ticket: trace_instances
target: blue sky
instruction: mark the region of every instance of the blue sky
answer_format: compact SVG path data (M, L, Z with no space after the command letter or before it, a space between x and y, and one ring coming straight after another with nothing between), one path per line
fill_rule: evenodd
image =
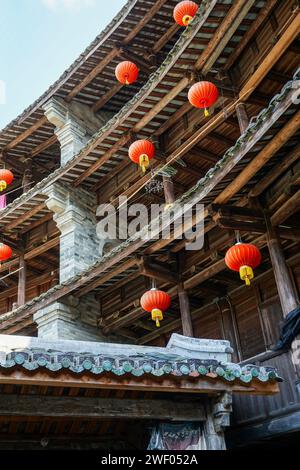
M0 0L0 130L16 117L51 85L105 27L127 1L125 0Z

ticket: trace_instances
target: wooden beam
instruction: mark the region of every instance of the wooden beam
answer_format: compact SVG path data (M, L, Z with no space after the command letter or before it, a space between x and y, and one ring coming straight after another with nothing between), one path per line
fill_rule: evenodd
M168 105L170 101L171 101L182 91L194 80L194 73L188 73L186 77L182 78L167 94L152 107L148 113L143 116L137 124L133 127L133 132L137 133L143 129L158 113Z
M195 66L197 70L201 70L204 75L209 71L224 49L238 27L245 17L255 2L255 0L236 0L215 33L212 39L198 59Z
M300 190L299 190L292 196L283 204L281 206L271 218L272 223L275 227L276 226L282 223L290 217L290 216L299 211L300 194Z
M263 149L256 156L247 166L217 197L214 202L217 203L225 203L230 200L232 196L238 192L273 156L290 138L300 127L300 111L298 111L290 120Z
M234 49L234 51L229 58L225 64L225 70L229 70L229 69L240 55L245 48L249 45L250 41L253 37L259 31L261 26L266 19L273 8L277 2L277 0L268 0L265 5L260 11L255 21L251 25L247 31L243 35L243 36Z
M132 139L133 134L131 132L127 132L129 133L124 134L121 139L116 142L110 149L93 164L85 171L74 181L73 186L77 187L80 183L106 163L112 156Z
M30 154L32 158L38 155L42 152L56 143L58 143L57 137L58 136L54 135L48 139L37 146L32 150Z
M59 244L60 237L58 236L55 237L40 245L31 249L24 254L24 258L25 260L29 260L41 255L43 253L55 247Z
M237 382L226 382L221 379L214 380L204 377L177 377L171 376L158 379L149 375L139 377L135 377L128 375L118 377L111 374L103 374L99 376L83 373L76 375L65 372L59 372L54 374L44 370L39 370L32 373L14 369L8 373L0 371L0 384L7 384L64 387L87 388L114 390L131 390L153 392L194 393L209 393L217 395L221 392L234 392L252 394L271 394L278 393L278 383L274 381L263 383L254 379L250 384L241 384Z
M7 144L5 148L1 151L4 152L10 150L15 147L24 140L28 137L35 131L42 126L47 122L48 122L47 118L44 116L38 120L30 127L25 131L17 136L17 137Z
M100 109L117 93L123 88L123 85L119 83L117 83L113 86L98 99L92 107L92 109L95 113Z
M274 108L272 115L267 118L250 140L246 142L237 154L233 156L219 172L201 189L197 193L192 200L191 203L195 204L203 199L228 173L249 151L273 124L289 107L291 103L291 92ZM64 286L54 292L51 296L43 298L43 305L44 307L80 288L82 284L87 283L103 274L105 271L115 265L128 256L131 256L139 248L143 246L144 240L136 240L113 257L113 259L109 259L94 269L83 278L75 282L71 285ZM21 312L18 313L18 320L21 321L36 312L40 307L40 302L36 302L33 306L29 306ZM15 312L10 312L2 316L0 326L0 330L5 330L15 318ZM147 253L155 252L172 241L175 238L171 237L170 240L159 240L146 249ZM198 219L194 218L192 222L192 226L196 224ZM178 236L182 235L180 231ZM277 225L281 222L278 220ZM174 234L177 236L177 232Z
M87 76L67 95L66 101L70 101L84 88L101 73L106 66L114 59L118 56L122 48L114 47L109 54L107 54ZM137 24L131 29L129 34L124 38L123 44L129 44L134 38L152 18L160 9L166 2L166 0L157 0L154 4L147 12Z
M5 228L6 231L11 230L17 227L30 218L42 210L46 208L45 203L46 202L44 202L37 205L30 210L26 212L21 216L16 219L12 222L6 225Z
M106 66L114 59L118 56L121 51L121 48L114 47L108 54L106 54L104 58L98 63L96 67L91 70L78 84L79 85L75 86L65 99L65 101L69 102L84 88L101 73Z
M116 269L103 274L103 275L84 287L80 288L78 285L80 291L76 293L73 295L80 297L81 297L87 293L94 288L98 287L106 282L110 279L119 274L120 274L130 268L134 267L137 263L136 259L129 259L129 260L122 264L117 268Z
M43 224L53 219L53 213L49 213L43 217L33 222L28 226L21 229L19 232L22 235Z
M177 23L174 22L170 28L164 33L154 45L153 48L153 53L155 54L160 51L169 40L179 31L180 27Z
M245 101L258 86L276 62L277 62L297 36L299 34L300 26L300 13L298 12L294 19L284 31L281 37L277 41L269 53L251 76L247 83L243 87L240 92L240 97L244 97Z
M164 334L168 335L171 332L180 331L181 325L181 319L179 319L168 323L160 327L159 331L155 330L150 333L143 336L137 343L141 345L150 343L160 336ZM192 314L192 319L196 320L200 317L202 313L205 314L215 311L216 307L215 300L212 300L204 305L199 309L195 310ZM253 242L258 246L266 246L266 241L265 236L261 236ZM233 289L229 292L230 295L241 291L247 289L246 285L241 284L240 286ZM256 275L256 280L263 280L265 276L269 275L274 270L270 269L269 270L257 276ZM293 263L294 264L299 261L299 254L297 254L286 261L289 265Z
M195 400L184 401L176 400L176 402L163 399L143 399L107 398L75 397L64 396L60 397L54 396L7 395L0 397L0 416L41 417L76 419L127 419L185 421L201 421L205 420L205 411L203 405Z
M171 271L167 268L159 265L158 263L148 261L147 258L142 258L139 264L140 273L145 276L154 279L160 280L166 283L177 284L178 280L177 274Z
M271 171L254 186L249 193L249 197L256 197L263 193L277 178L295 162L299 159L300 155L300 145L296 145L279 163L273 167Z

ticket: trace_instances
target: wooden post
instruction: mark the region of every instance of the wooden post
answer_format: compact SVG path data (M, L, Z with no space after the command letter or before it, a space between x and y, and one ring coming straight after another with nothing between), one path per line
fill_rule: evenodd
M24 172L23 179L22 178L23 193L25 193L29 191L31 187L32 173L32 160L27 158L25 164L26 168Z
M298 306L299 302L291 276L290 272L285 259L283 250L275 228L271 224L270 218L265 213L265 217L267 229L267 243L269 251L274 274L277 288L282 309L284 317ZM297 374L299 370L300 350L299 340L294 340L291 346L292 360Z
M164 192L166 205L167 207L172 205L173 204L175 200L174 189L173 181L172 181L171 177L163 176L163 178Z
M246 109L246 105L243 103L241 102L236 105L236 112L241 134L243 134L248 126L249 122L249 120Z
M26 296L26 262L24 258L24 254L21 254L20 257L19 261L19 265L20 271L19 270L18 289L18 295L17 302L18 306L21 306L25 304Z
M277 287L282 309L284 316L296 308L299 304L288 266L287 266L280 240L276 232L276 230L271 224L269 217L265 214L266 225L267 229L267 243L269 251Z
M178 285L178 295L180 307L182 326L183 335L185 336L194 337L190 308L188 295L186 291L183 286L183 282Z

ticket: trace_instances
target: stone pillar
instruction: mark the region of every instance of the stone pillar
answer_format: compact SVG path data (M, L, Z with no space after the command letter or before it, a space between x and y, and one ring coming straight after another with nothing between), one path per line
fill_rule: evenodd
M92 294L88 294L79 300L71 296L65 302L56 302L42 309L35 314L33 318L38 327L38 337L47 340L67 340L90 341L109 341L108 337L104 337L97 327L97 321L100 310L99 303Z
M100 129L111 116L107 113L101 112L96 115L91 111L89 107L76 102L68 104L61 98L53 97L44 104L44 110L47 118L56 128L55 133L61 145L61 166L65 165L72 157L79 153L94 133Z
M54 214L54 220L61 233L60 240L60 265L59 269L60 275L59 279L60 283L69 279L89 267L100 258L99 247L99 240L96 233L96 196L80 188L75 189L55 183L43 191L49 197L46 201L47 206Z

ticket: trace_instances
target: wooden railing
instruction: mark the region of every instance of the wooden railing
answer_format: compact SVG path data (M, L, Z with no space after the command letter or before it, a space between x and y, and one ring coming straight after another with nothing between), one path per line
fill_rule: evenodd
M293 411L300 410L300 395L296 387L296 383L299 379L296 374L289 351L285 352L267 352L251 358L241 364L250 364L263 365L275 367L278 371L279 375L283 378L283 382L279 384L280 389L280 393L272 396L235 395L233 398L233 413L232 426L238 425L249 424L289 413Z

